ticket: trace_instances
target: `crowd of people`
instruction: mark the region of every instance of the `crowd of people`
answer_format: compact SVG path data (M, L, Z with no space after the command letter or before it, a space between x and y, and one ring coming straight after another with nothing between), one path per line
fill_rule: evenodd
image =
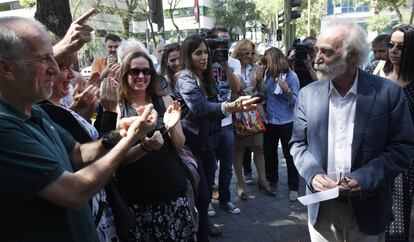
M92 28L85 23L96 12L92 9L72 23L66 35L61 40L35 20L22 17L0 17L0 164L2 204L3 228L2 238L8 241L209 241L209 236L220 236L221 230L213 224L215 209L211 201L216 188L220 207L236 217L242 211L231 199L230 182L234 171L237 180L236 193L241 201L251 199L244 186L255 183L251 171L251 159L257 168L257 188L266 195L274 197L279 179L278 147L280 142L287 167L288 197L291 202L298 201L299 175L305 179L307 195L339 187L340 193L338 198L308 205L309 232L311 241L408 241L414 181L414 128L412 119L414 114L414 60L409 53L414 53L414 28L411 24L398 26L391 35L379 35L372 43L375 60L364 70L359 68L365 61L370 48L365 31L354 25L335 25L322 29L319 38L311 37L295 43L287 55L274 46L259 54L254 43L247 39L239 40L230 56L227 49L232 40L227 29L219 27L186 37L182 43L161 44L157 46L155 56L150 55L144 44L134 39L123 40L113 33L105 37L107 55L94 60L92 67L93 73L87 81L74 71L77 51L91 39ZM252 113L264 117L265 128L245 138L235 131L235 113Z

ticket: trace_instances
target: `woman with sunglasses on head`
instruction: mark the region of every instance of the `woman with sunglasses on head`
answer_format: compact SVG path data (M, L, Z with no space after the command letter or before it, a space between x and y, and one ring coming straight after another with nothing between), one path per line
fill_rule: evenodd
M122 61L119 97L119 106L120 118L135 116L142 106L152 103L158 115L156 131L142 140L140 144L135 147L139 152L136 161L119 167L116 175L120 191L124 196L135 219L136 227L130 233L127 241L191 241L195 240L196 227L193 221L189 203L185 195L187 190L186 185L186 177L182 163L177 153L183 147L185 139L180 122L181 109L179 103L163 93L160 88L156 71L150 58L144 52L131 52Z
M237 193L241 200L245 200L249 197L245 192L242 174L243 157L246 147L250 147L254 155L254 161L258 174L259 179L258 186L260 191L264 191L265 194L271 196L275 196L276 194L269 184L266 178L263 145L263 134L256 134L248 137L241 138L236 137L235 144L236 144L234 169L237 179ZM263 93L263 82L262 82L264 71L263 67L259 66L254 63L257 56L255 43L245 39L238 42L233 52L232 56L240 61L241 65L241 89L239 94L250 95L259 93Z
M388 45L389 49L388 58L380 74L381 75L394 81L403 88L406 97L406 101L409 107L412 119L414 119L414 59L413 55L414 51L414 27L411 25L402 25L397 27L393 33L392 33L390 42ZM393 205L394 221L387 227L386 234L386 241L409 241L411 206L414 187L414 161L411 160L409 168L403 169L402 174L396 178L394 183L393 200Z
M243 96L233 102L219 102L216 89L211 60L211 55L206 40L198 35L194 35L186 38L183 43L181 49L181 62L184 68L179 76L175 86L177 98L183 106L182 119L183 130L186 138L186 142L197 159L198 165L197 169L200 176L200 183L199 192L196 205L200 215L199 224L199 230L197 234L198 241L208 241L208 230L212 228L208 221L207 211L213 182L216 165L216 161L215 150L218 144L221 124L221 119L229 115L233 112L241 110L246 110L254 108L258 98L252 98L249 96Z

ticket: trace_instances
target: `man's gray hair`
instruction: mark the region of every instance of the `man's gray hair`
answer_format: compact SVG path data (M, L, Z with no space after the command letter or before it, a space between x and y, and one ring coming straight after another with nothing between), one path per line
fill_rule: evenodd
M25 23L37 26L41 29L45 29L41 23L36 20L22 17L12 16L5 17L0 17L0 58L2 58L14 61L18 60L27 55L29 50L28 50L26 42L20 37L19 37L15 27L17 23Z
M132 51L132 52L141 51L148 55L149 53L148 49L147 49L143 43L133 38L130 38L126 40L123 40L120 44L117 49L118 62L121 63L124 57L126 57L128 53Z
M354 53L357 57L357 66L360 66L364 64L364 63L367 59L370 49L370 43L368 42L367 35L366 31L362 29L359 25L355 24L353 25L348 25L350 32L349 38L345 41L344 46L344 57L347 57L350 53Z

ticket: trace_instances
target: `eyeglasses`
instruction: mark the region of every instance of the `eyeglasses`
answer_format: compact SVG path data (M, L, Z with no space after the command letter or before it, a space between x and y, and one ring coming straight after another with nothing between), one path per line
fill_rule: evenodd
M127 73L128 75L133 76L139 76L141 72L144 76L147 76L151 74L151 69L149 68L141 68L143 69L137 68L133 68L127 71Z
M243 51L242 54L245 55L253 55L256 53L253 51Z
M387 44L387 45L389 49L393 49L394 47L394 46L399 50L403 50L404 48L404 44L402 43L398 44L392 43L391 42Z

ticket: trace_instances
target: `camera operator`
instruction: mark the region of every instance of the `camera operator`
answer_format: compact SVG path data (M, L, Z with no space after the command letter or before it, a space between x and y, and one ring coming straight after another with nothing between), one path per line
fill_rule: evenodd
M302 88L313 81L317 80L316 72L313 67L316 55L314 48L316 41L316 37L307 37L300 43L300 39L296 39L293 43L292 47L288 53L288 58L291 69L294 70L298 77L300 82L300 88Z
M212 60L213 64L214 76L219 94L219 101L229 101L232 95L238 93L240 88L241 68L240 61L228 56L228 52L231 42L230 36L228 30L223 27L214 27L207 35L206 39L212 54ZM222 120L220 133L219 144L216 149L217 158L220 160L219 183L219 201L221 207L230 213L235 214L240 214L240 209L231 202L230 189L229 189L232 176L232 167L234 159L234 138L232 117L228 116ZM214 216L215 212L211 204L209 205L209 215Z

